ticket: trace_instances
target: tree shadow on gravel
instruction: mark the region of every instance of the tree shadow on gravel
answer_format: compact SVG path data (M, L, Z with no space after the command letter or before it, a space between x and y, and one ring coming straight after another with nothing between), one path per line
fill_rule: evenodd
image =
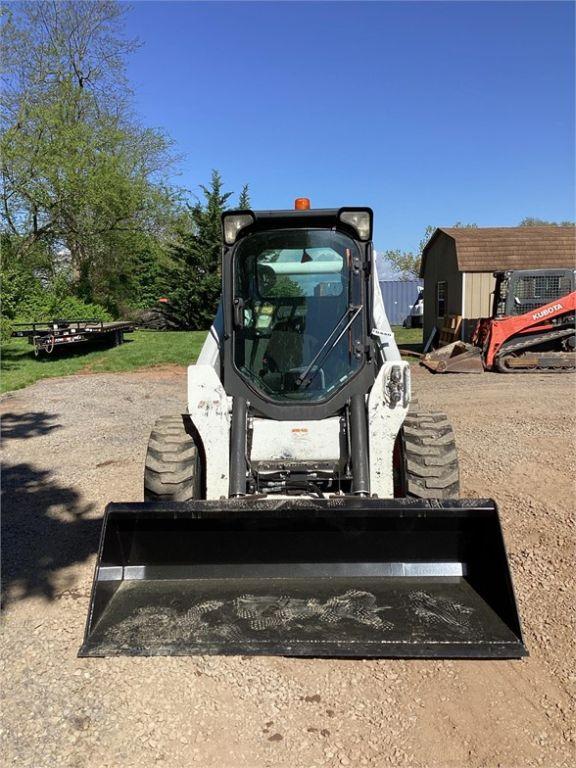
M79 494L75 490L58 484L50 471L37 468L27 463L12 464L4 463L2 477L2 578L4 605L33 596L42 596L49 600L57 598L57 572L76 563L84 562L97 550L101 524L101 519L88 519L87 515L91 512L93 505L83 503Z
M61 428L61 424L52 423L58 416L47 412L30 412L26 413L6 413L1 416L1 433L3 440L14 439L25 439L29 437L43 436Z

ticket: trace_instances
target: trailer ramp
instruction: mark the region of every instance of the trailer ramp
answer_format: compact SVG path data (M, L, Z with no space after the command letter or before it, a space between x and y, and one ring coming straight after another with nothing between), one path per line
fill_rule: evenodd
M245 499L156 504L110 504L106 511L87 626L80 656L225 654L354 657L518 658L526 655L497 511L493 501L444 501L352 499L278 501Z

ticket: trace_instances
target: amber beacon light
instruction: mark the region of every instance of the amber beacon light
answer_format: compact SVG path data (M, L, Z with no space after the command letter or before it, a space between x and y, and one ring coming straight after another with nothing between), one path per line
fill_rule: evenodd
M295 201L295 210L309 210L310 208L310 199L306 198L297 198Z

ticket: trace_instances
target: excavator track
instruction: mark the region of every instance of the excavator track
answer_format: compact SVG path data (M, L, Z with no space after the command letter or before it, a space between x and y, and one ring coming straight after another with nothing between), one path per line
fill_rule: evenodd
M574 328L564 328L557 331L549 331L522 341L511 341L503 345L495 359L494 366L499 372L508 374L517 373L567 373L576 371L576 352L544 351L537 350L529 351L532 347L557 339L567 338L575 333ZM515 354L525 349L525 353Z

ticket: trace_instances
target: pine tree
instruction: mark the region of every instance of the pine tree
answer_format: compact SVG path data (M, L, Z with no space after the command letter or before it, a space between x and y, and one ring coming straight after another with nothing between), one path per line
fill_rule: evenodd
M221 289L221 216L232 193L223 192L223 181L218 171L213 170L209 186L201 186L204 199L188 209L178 228L178 243L173 247L172 256L177 265L172 281L177 287L172 294L172 303L184 326L191 329L205 329L209 327L216 311Z
M248 210L251 208L251 204L249 192L249 187L246 183L243 187L238 200L238 210Z

